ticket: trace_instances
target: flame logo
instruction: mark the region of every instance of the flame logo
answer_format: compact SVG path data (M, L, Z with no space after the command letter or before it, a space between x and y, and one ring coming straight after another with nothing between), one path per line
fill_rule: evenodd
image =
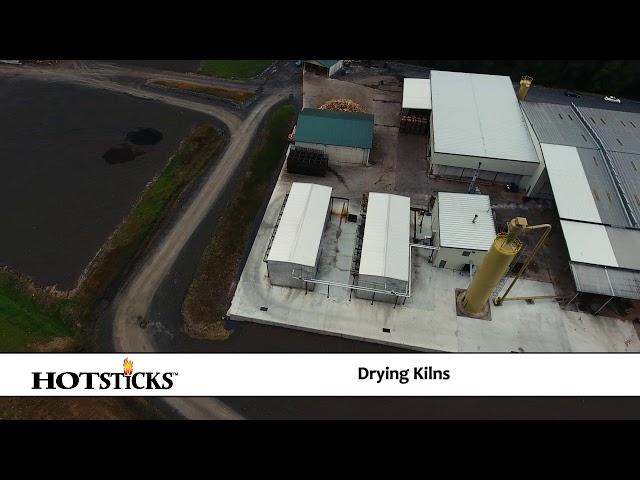
M133 362L126 357L123 364L124 370L124 375L127 376L131 376L133 372Z

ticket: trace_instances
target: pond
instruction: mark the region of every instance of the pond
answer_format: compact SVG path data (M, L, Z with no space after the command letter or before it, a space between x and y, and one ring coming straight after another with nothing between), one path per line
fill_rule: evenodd
M7 265L31 277L40 285L57 285L61 288L72 288L100 247L129 211L147 184L164 166L192 127L211 120L208 116L157 102L83 86L20 78L1 78L0 83L0 208L0 265Z

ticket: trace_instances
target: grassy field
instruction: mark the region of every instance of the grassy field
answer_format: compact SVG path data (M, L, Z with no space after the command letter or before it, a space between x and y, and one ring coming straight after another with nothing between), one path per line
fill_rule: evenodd
M228 79L248 79L256 77L272 64L273 60L203 60L197 73Z
M171 210L185 187L203 172L205 168L218 158L226 141L212 124L197 126L179 146L178 150L158 177L150 183L136 204L115 232L107 241L93 262L78 291L69 299L59 299L33 286L30 280L21 278L16 274L7 270L0 270L0 352L37 350L51 340L82 334L83 329L91 326L97 303L114 283L122 278L138 255L144 248L157 230L160 223ZM71 325L82 325L79 331Z
M183 90L189 92L206 94L211 96L225 99L240 103L247 101L255 96L255 92L246 90L231 89L213 86L204 85L192 82L158 79L148 81L147 84L154 86L158 86L163 88Z
M5 352L26 351L32 349L34 345L48 341L53 338L70 336L73 332L66 309L68 301L53 298L44 292L31 285L29 280L20 278L15 274L3 268L0 272L0 351Z
M254 220L264 202L270 195L273 183L279 172L280 162L287 143L287 137L295 117L295 109L289 105L278 106L269 114L263 134L255 151L250 158L246 173L234 193L216 231L204 253L200 265L188 292L183 308L186 332L193 336L215 340L224 340L232 333L225 329L222 319L228 309L231 299L232 284L239 273L240 265Z

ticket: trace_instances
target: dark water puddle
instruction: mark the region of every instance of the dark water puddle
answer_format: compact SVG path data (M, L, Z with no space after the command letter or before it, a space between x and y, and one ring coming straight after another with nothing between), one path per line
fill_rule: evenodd
M136 145L153 145L159 142L163 139L163 135L160 131L150 128L140 128L135 131L128 132L126 136L126 140Z
M139 156L144 155L145 151L135 151L129 144L125 143L119 146L110 148L103 156L103 158L107 163L112 164L116 164L129 162L133 160Z
M103 156L104 160L110 164L116 164L129 162L133 160L137 157L146 154L143 150L138 149L134 150L131 145L155 145L163 139L163 134L158 130L151 128L138 128L137 130L128 132L125 138L125 142L118 146L110 148Z

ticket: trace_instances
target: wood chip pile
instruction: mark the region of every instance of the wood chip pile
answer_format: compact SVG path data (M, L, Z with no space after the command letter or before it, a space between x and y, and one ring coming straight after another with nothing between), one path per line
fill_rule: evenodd
M322 110L343 111L348 112L363 113L367 113L365 108L359 104L349 99L337 99L328 101L319 107Z

